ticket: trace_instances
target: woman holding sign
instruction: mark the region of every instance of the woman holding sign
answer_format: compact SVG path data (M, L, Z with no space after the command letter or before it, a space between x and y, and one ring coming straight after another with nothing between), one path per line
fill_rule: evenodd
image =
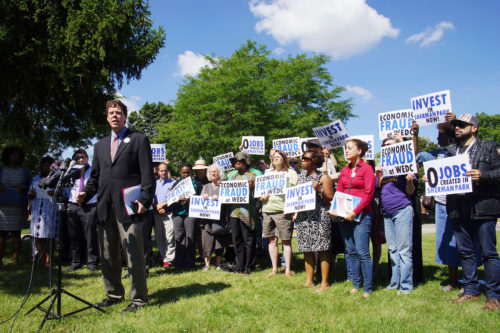
M173 216L174 234L176 243L174 265L176 269L190 269L195 267L195 235L196 219L188 216L189 210L189 198L182 198L177 202L172 204ZM177 181L173 186L175 190L176 185L182 180L192 176L192 165L186 163L180 166L181 180ZM193 185L196 195L200 194L202 186L194 179L192 179Z
M323 173L317 170L324 164L324 158L322 150L318 148L309 148L302 157L302 167L303 171L298 178L298 184L311 182L316 192L316 205L315 210L298 212L293 216L293 221L296 221L297 233L298 250L304 252L306 275L305 287L314 287L313 276L314 278L315 257L314 253L318 252L321 268L322 279L320 288L316 290L317 294L329 288L328 278L330 267L329 251L331 244L331 220L327 212L329 204L333 197L333 191L332 182L327 173Z
M229 234L217 234L212 227L215 222L222 226L229 222L226 221L227 216L224 212L225 210L221 208L220 221L208 220L201 220L200 223L201 229L202 257L204 258L205 264L203 271L208 271L210 268L210 258L215 249L217 269L221 265L223 252L225 247L229 246L231 242ZM210 199L214 201L218 199L220 188L220 184L221 180L225 180L224 172L222 167L215 163L207 168L207 178L210 183L204 185L201 194L205 200ZM227 206L224 204L223 208Z
M348 211L344 221L340 223L340 228L345 244L352 276L353 286L349 293L356 294L363 283L364 288L363 297L367 298L371 295L372 289L372 263L369 245L372 222L372 209L371 202L374 192L374 172L371 166L362 160L368 148L368 144L358 139L350 139L345 146L345 154L349 164L341 170L337 186L337 192L346 193L361 199L351 212ZM329 213L336 217L336 210Z
M278 272L278 258L279 254L278 243L278 237L282 239L283 250L286 266L285 274L288 278L292 276L290 268L291 265L292 251L291 243L293 230L293 222L285 217L283 213L285 201L285 195L271 195L267 194L259 199L263 204L262 208L263 220L263 237L268 238L269 242L269 254L271 258L272 266L272 272L265 276L270 277L275 276ZM280 150L275 150L274 154L271 159L272 169L267 172L266 175L278 172L287 172L286 179L286 187L296 186L298 179L298 174L289 166L286 154Z
M412 253L413 245L413 226L414 212L412 204L412 196L415 192L416 182L414 174L410 172L406 175L384 177L381 166L376 167L376 185L380 190L381 204L384 221L385 234L389 253L392 272L391 280L387 289L399 289L398 294L407 294L413 290L413 257ZM396 138L391 137L383 140L382 147L392 145L399 142Z
M257 216L257 211L252 193L252 189L255 185L255 174L250 171L250 156L244 152L239 152L230 160L237 172L230 175L229 180L243 180L248 181L250 189L249 204L230 204L230 223L234 248L239 271L248 276L255 267L256 253L256 240L255 231Z

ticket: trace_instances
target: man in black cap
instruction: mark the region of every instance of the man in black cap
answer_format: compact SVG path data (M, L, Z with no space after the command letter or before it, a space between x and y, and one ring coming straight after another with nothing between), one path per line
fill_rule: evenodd
M447 147L447 157L462 154L468 155L472 169L465 174L471 177L473 182L473 193L447 195L447 213L452 222L458 250L463 270L464 294L449 301L455 303L461 303L471 300L476 301L480 299L480 293L477 273L475 245L474 239L477 237L481 248L485 272L486 302L483 310L500 310L500 261L496 247L496 227L497 219L500 215L500 144L477 138L478 120L472 114L462 114L457 119L452 119L450 123L455 129L456 138L458 142Z

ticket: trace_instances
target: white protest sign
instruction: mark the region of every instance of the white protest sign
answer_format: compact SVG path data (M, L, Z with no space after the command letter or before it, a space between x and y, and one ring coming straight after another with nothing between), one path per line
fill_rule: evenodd
M166 159L166 155L165 144L150 144L151 148L152 156L152 161L155 162L162 162Z
M437 92L412 98L411 99L412 108L414 112L414 118L419 126L423 126L446 122L445 118L446 112L452 112L451 100L450 95L450 90Z
M223 204L230 204L249 203L249 184L247 180L234 180L232 181L225 181L221 182L220 186L219 197L219 201Z
M319 140L322 146L325 146L330 149L339 147L345 145L346 140L349 136L346 129L341 120L337 120L329 124L313 128L314 133Z
M394 136L394 134L400 134L404 137L413 137L413 132L411 129L413 118L413 110L409 109L402 110L391 111L387 112L378 114L379 135L379 139L382 140L388 137Z
M425 182L425 190L427 196L445 195L452 194L467 193L472 192L472 182L471 177L465 175L467 171L471 170L471 167L468 156L466 154L445 158L424 162L424 170L427 177L427 182Z
M215 163L220 166L225 170L223 171L228 171L234 169L231 163L230 159L234 157L232 152L231 152L224 154L213 157L213 163Z
M242 143L243 149L240 151L253 155L265 155L265 140L264 136L243 136L242 139Z
M287 172L269 172L264 175L256 177L255 187L254 198L262 197L268 194L271 195L278 195L285 194Z
M418 171L415 159L413 141L405 141L403 142L387 146L381 148L381 163L383 170L383 176L386 177L391 176L395 176L407 174L411 172L416 175Z
M285 214L298 212L303 211L314 210L316 205L316 192L312 186L312 182L306 183L287 188L286 189L285 203L284 212Z
M196 193L193 185L191 177L187 177L179 182L167 195L167 201L168 205L170 205L178 201L183 198L188 198Z
M212 200L209 198L205 200L202 196L191 196L190 200L189 211L189 217L195 218L199 218L215 220L219 220L221 211L221 204L219 200Z
M373 160L375 159L374 148L374 135L360 135L356 136L352 136L348 139L358 139L365 142L368 146L368 150L365 154L365 158L368 160ZM343 147L344 153L344 159L347 160L345 153L345 146Z
M358 206L361 201L361 198L337 191L336 191L333 199L331 205L331 211L335 213L335 215L339 216L344 218L347 217L348 213L353 212L356 207ZM360 213L354 220L359 222L361 215Z
M285 153L287 157L293 157L300 156L301 152L299 142L300 138L298 137L292 137L290 138L285 138L274 140L273 141L273 148L275 148L281 150Z
M307 143L309 140L318 139L315 137L311 137L309 138L300 138L299 140L300 156L302 156L305 152L307 149Z

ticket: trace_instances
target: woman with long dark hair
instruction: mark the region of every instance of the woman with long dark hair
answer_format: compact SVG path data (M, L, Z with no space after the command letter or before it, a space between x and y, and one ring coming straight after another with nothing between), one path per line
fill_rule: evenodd
M364 142L358 139L350 139L345 146L345 154L349 164L341 170L337 186L337 191L361 198L359 204L346 216L344 221L340 223L340 228L346 247L346 251L349 255L349 265L353 281L353 287L349 293L356 294L363 284L363 297L367 298L371 295L372 289L372 263L369 246L370 237L372 222L372 209L371 202L374 192L374 172L372 167L363 161L364 155L368 149L368 145ZM354 220L359 216L359 222ZM335 212L330 213L335 216Z

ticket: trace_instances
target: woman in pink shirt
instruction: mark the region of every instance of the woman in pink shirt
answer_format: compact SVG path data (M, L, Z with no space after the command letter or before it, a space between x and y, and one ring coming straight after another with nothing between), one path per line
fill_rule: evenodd
M361 199L359 203L351 212L347 212L347 216L340 224L340 228L345 244L349 259L353 280L353 289L350 290L350 294L356 294L361 286L363 280L364 286L363 297L368 298L372 290L372 263L370 255L369 243L372 221L372 211L371 202L374 192L374 172L373 168L362 160L364 155L368 149L368 145L364 142L358 139L350 139L345 146L346 156L349 164L341 170L337 187L337 191L350 194ZM335 211L330 213L335 216Z

